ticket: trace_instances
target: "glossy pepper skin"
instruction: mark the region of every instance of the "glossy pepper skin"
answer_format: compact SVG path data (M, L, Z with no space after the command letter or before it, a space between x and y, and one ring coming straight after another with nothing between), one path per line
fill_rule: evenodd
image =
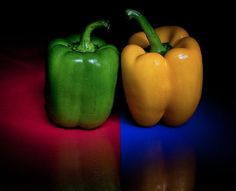
M101 125L108 117L112 109L115 91L119 61L119 54L117 49L115 46L107 44L99 38L90 38L91 32L98 27L108 27L108 22L101 20L88 25L82 35L74 35L64 39L55 39L50 43L48 53L48 60L46 77L47 83L47 111L52 121L61 126L68 127L74 127L79 126L88 129L95 128Z
M122 50L121 59L121 63L122 77L125 95L129 109L134 119L139 125L146 126L151 126L156 124L161 120L166 124L172 126L177 126L183 124L192 116L198 105L201 97L202 89L203 76L202 57L200 47L196 40L189 36L187 32L183 28L176 26L166 26L153 29L147 21L145 17L135 10L127 10L126 13L129 17L137 20L145 31L136 33L130 37L128 45ZM143 50L150 45L150 53ZM173 48L166 46L167 43Z

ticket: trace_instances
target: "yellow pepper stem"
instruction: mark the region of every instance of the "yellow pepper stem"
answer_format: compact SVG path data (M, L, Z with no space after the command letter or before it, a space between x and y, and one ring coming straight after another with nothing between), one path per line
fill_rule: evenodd
M145 33L150 44L150 51L152 52L156 52L162 55L164 55L168 50L169 49L164 46L163 46L160 40L159 36L158 36L153 28L144 16L139 12L135 10L129 9L126 10L126 14L130 19L134 18L141 26Z

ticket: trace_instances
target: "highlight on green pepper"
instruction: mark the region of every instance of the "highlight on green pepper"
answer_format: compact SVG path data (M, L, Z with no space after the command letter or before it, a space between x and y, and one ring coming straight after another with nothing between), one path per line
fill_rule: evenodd
M72 35L63 39L55 39L50 42L48 49L48 57L46 71L46 108L49 118L55 123L64 127L76 127L78 126L86 129L90 129L98 127L105 122L111 112L113 105L119 65L119 50L113 45L105 43L102 39L91 36L92 31L100 27L109 28L109 23L104 20L99 20L88 25L82 34Z

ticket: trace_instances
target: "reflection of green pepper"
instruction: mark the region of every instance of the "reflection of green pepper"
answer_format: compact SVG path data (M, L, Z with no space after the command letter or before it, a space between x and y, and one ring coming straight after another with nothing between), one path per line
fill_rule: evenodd
M119 54L117 49L114 45L109 45L100 39L92 37L90 40L90 35L93 30L99 27L109 27L108 22L101 20L88 25L82 35L77 35L71 36L65 39L56 39L49 44L48 60L46 76L47 80L47 109L49 116L55 123L65 127L72 127L79 126L88 129L97 127L103 123L108 117L111 111L114 99L115 89L117 78L119 59Z

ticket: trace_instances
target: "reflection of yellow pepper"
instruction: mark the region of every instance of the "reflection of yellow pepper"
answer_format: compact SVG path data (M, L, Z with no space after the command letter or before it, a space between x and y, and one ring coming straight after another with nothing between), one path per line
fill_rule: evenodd
M142 126L151 126L156 124L162 119L165 124L175 126L185 123L193 114L201 98L203 73L202 66L202 59L200 47L194 38L189 37L187 32L182 28L175 26L171 26L161 27L154 30L147 21L144 16L134 10L127 10L127 15L131 18L135 18L141 25L144 31L135 34L130 38L129 43L122 51L121 59L122 77L126 99L131 113L135 121ZM144 48L146 48L150 45L150 52L145 52Z

